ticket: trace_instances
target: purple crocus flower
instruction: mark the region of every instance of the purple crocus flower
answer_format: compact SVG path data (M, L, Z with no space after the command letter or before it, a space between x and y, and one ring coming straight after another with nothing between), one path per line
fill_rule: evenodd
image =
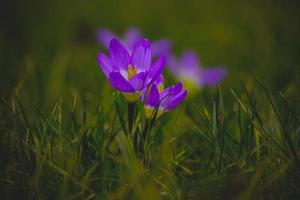
M157 113L157 117L170 110L175 108L176 107L184 100L187 95L187 90L183 90L183 83L181 82L178 83L165 89L163 89L163 79L161 75L151 86L145 90L144 91L143 95L141 98L145 105L145 110L146 116L147 118L151 118L154 110L158 109Z
M112 39L109 46L109 57L100 52L98 54L98 60L101 68L105 75L109 80L111 86L123 93L125 97L129 102L133 102L139 99L142 91L156 80L161 75L165 62L166 58L165 54L161 54L155 63L151 65L152 58L152 54L151 50L150 41L147 39L140 40L133 49L132 53L129 53L125 47L116 39Z
M199 59L197 55L194 51L185 51L178 60L174 57L176 56L172 56L170 57L168 66L171 71L178 79L183 80L186 82L189 87L194 87L199 88L203 86L212 86L216 85L222 81L226 76L227 72L225 68L223 67L215 67L207 69L203 69L200 64Z
M132 52L136 43L143 39L143 37L139 29L135 27L132 27L127 30L122 39L118 39L123 42L121 43L126 47L128 52ZM152 43L152 52L153 56L157 56L161 54L161 53L165 53L169 52L171 47L171 43L169 40L165 39L161 39ZM99 29L97 32L97 37L98 43L107 48L109 48L110 41L114 38L118 38L117 36L108 29Z

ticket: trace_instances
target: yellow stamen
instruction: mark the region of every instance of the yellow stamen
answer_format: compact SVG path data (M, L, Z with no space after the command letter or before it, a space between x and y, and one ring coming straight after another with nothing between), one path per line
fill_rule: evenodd
M130 63L128 66L128 80L130 80L133 76L137 74L138 70L135 66L134 68Z
M159 94L160 93L164 90L164 85L162 84L161 83L158 87Z

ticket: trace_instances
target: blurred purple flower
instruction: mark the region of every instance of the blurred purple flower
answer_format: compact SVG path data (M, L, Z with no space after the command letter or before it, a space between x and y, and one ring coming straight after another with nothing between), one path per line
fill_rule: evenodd
M205 69L202 68L200 64L199 59L197 55L194 51L185 51L181 56L180 58L176 59L175 56L170 56L168 66L171 71L178 79L186 81L190 85L200 88L202 86L212 86L216 85L226 78L227 72L226 68L219 66L221 67L216 67Z
M131 53L136 43L143 39L143 37L139 29L135 27L132 27L128 29L124 35L123 39L119 39L124 45L127 49L127 51ZM153 44L152 45L152 52L153 56L157 56L161 54L162 53L167 53L170 51L171 47L171 42L167 39L162 39L151 43ZM99 29L97 32L97 37L98 43L107 48L109 48L110 41L114 38L118 38L117 36L108 29Z
M109 47L109 57L100 52L98 54L98 61L102 70L109 81L112 87L122 92L128 101L135 101L139 99L142 91L156 80L161 75L165 62L166 58L165 54L161 54L155 63L151 65L152 58L152 54L151 50L150 41L146 39L141 40L137 43L133 49L132 53L129 53L127 49L116 39L111 39Z
M145 109L147 118L151 118L153 111L158 108L158 111L157 115L158 117L162 114L176 107L184 100L187 95L187 90L183 90L183 84L180 82L175 85L169 87L165 89L163 89L163 79L161 75L153 84L146 89L145 89L141 98L145 105Z

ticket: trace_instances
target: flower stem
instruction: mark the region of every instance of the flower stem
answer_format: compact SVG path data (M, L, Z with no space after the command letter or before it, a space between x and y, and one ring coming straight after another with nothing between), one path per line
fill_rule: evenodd
M132 130L134 122L135 114L135 107L136 103L134 102L129 102L128 105L128 126L129 134L132 135Z
M142 153L143 157L143 164L146 165L147 165L148 156L147 155L147 148L146 150L149 141L148 140L148 134L149 136L148 132L149 124L148 119L146 119L144 130L143 130L141 142L139 151Z

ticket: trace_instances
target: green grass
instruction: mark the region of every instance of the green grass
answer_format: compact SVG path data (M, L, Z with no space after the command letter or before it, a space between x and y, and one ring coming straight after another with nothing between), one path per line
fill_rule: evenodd
M80 96L75 96L69 107L61 100L55 103L51 111L46 113L34 106L25 106L16 95L7 100L2 99L1 113L7 117L1 121L1 192L7 200L22 197L31 198L70 199L234 199L293 199L300 195L299 186L300 181L299 160L300 137L299 130L300 124L299 117L288 99L281 92L273 95L256 81L255 86L251 88L241 85L239 90L217 88L214 92L202 91L212 93L212 101L194 101L203 98L191 97L180 107L155 121L147 142L151 146L148 151L141 153L135 145L142 140L136 135L144 129L145 121L142 113L136 116L135 134L127 134L127 108L123 98L117 94L111 96L116 100L107 105L85 102L85 107ZM107 112L102 108L108 106Z

